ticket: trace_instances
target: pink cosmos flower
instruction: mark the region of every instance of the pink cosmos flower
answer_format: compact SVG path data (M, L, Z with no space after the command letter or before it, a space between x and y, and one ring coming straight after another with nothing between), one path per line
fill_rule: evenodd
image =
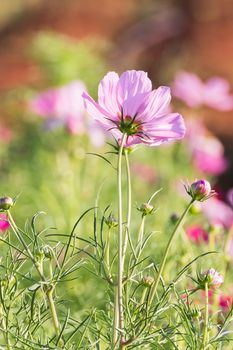
M4 232L5 231L10 228L10 225L7 219L7 215L3 213L1 214L0 215L0 231Z
M176 74L172 89L174 96L175 96L183 101L190 107L199 107L205 105L218 110L223 111L228 111L233 109L233 95L229 94L230 86L228 82L224 79L220 77L213 77L208 80L204 83L196 74L190 73L183 71L181 71Z
M209 242L208 241L208 232L201 227L202 226L197 225L193 225L186 228L186 233L189 239L195 243L195 244L199 245L204 242L205 243Z
M82 81L77 80L58 88L50 89L39 94L32 99L29 106L32 111L46 118L46 126L49 128L60 126L65 126L69 133L73 135L87 133L92 143L97 147L102 145L106 139L103 130L94 122L87 117L82 96L83 91L86 91L86 87Z
M129 146L142 143L152 146L157 146L164 142L183 138L185 131L185 127L183 119L178 113L169 113L169 107L171 96L169 87L162 86L157 89L152 91L152 83L145 72L132 70L124 72L120 77L114 72L109 72L99 84L98 93L98 104L84 91L83 95L88 113L92 116L107 130L111 131L112 135L120 142L123 134L127 134L127 142L125 146Z

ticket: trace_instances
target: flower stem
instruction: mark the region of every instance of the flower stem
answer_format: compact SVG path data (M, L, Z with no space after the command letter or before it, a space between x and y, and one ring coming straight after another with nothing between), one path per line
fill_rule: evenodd
M118 303L118 287L115 287L114 290L115 295L114 298L115 298L114 303L114 321L113 328L112 345L112 349L115 349L117 342L117 331L119 323Z
M193 199L192 199L185 210L180 218L177 223L171 235L167 245L163 256L162 261L160 265L158 273L157 278L153 286L152 285L150 296L148 302L149 306L150 306L153 300L157 290L158 285L164 269L168 254L170 248L173 240L177 232L182 225L184 221L186 215L190 209L194 201Z
M124 341L124 337L122 333L123 331L124 325L123 302L123 285L122 281L123 277L123 228L122 205L122 159L123 149L126 138L126 134L123 134L118 155L117 176L118 200L118 267L117 290L117 295L118 293L117 301L115 297L114 313L118 312L119 326L120 332L120 345ZM114 324L113 339L119 338L117 336L118 332L118 328L116 324ZM114 320L117 320L117 316L114 314Z
M110 258L109 254L110 244L110 231L111 231L109 227L108 229L106 242L105 253L105 259L106 267L109 275L110 271L109 271L110 269Z
M137 244L139 253L138 254L140 255L142 249L142 245L144 232L145 220L145 216L143 216L142 219L140 227L138 236L138 240Z
M130 233L131 214L131 210L132 204L131 206L132 199L131 180L130 168L129 164L128 151L124 149L124 153L126 162L127 182L127 218L126 231L124 243L123 247L123 251L122 264L124 269L124 262L127 248L128 240L128 236Z
M206 281L205 286L205 313L204 324L203 337L201 350L203 350L207 349L208 341L208 324L209 306L208 288L208 284Z

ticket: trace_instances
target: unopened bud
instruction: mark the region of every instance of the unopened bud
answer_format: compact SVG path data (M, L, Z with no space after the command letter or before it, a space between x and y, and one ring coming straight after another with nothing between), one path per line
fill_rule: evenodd
M185 187L187 192L192 198L193 200L202 201L206 200L215 194L215 191L211 190L211 186L209 182L205 180L198 180L191 184L191 186L187 187Z
M151 287L154 282L154 278L150 276L144 276L143 278L143 282L142 280L144 286L147 287Z
M217 289L224 281L224 277L215 270L215 269L212 268L202 273L198 276L198 283L203 290L205 288L205 284L207 283L209 288Z
M148 203L144 203L142 204L141 205L141 206L137 208L141 213L142 211L142 215L144 216L152 214L156 211L155 210L153 206L154 205L152 205Z
M106 225L110 228L113 228L118 226L118 222L116 218L115 218L113 214L110 214L106 219L105 217L105 221Z
M172 213L174 214L171 214L170 219L171 223L176 224L179 219L179 217L176 213Z
M1 197L0 200L0 211L4 211L8 210L13 206L14 202L12 198L10 197Z
M37 261L41 261L43 260L45 255L44 252L43 248L41 247L37 249L36 248L35 254L35 258Z

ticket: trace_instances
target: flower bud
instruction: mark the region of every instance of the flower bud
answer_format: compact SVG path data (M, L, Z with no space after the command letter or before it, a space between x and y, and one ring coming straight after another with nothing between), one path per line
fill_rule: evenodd
M106 224L110 229L118 226L118 222L117 220L112 213L106 218L105 217L105 222Z
M142 211L142 215L144 216L149 215L154 213L155 211L154 207L150 204L148 203L145 203L141 204L141 206L137 208L141 213Z
M43 260L45 255L44 252L43 248L42 247L38 247L40 248L36 249L35 253L35 257L36 261L41 261Z
M209 182L205 180L198 180L191 184L191 186L187 187L189 188L185 187L187 192L192 198L193 200L202 201L206 200L215 194L215 191L211 190L211 186Z
M0 211L4 211L8 210L13 206L14 202L12 198L10 197L1 197L0 200Z
M144 286L149 288L150 287L151 287L154 282L154 278L150 276L144 276L142 282Z
M212 268L200 274L198 278L198 282L200 286L200 288L204 289L205 288L205 284L207 283L209 288L215 289L219 287L224 281L224 277L215 270L215 269Z
M44 246L43 249L44 254L45 258L50 259L51 261L52 257L52 253L48 246Z

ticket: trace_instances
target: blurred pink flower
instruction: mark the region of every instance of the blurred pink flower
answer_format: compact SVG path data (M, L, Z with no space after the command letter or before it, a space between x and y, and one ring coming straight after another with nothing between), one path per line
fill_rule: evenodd
M209 242L208 241L208 232L201 227L202 226L197 225L193 225L186 228L186 233L189 239L195 243L195 244L199 245L204 242L205 243Z
M228 294L222 293L218 295L216 295L216 292L212 290L209 290L208 293L209 303L210 305L214 304L216 298L219 308L220 306L221 311L226 312L226 313L230 311L233 301L232 296ZM202 289L201 294L201 298L203 301L205 297L205 293Z
M98 90L98 104L84 91L83 95L88 113L94 118L119 141L121 140L123 133L127 134L127 142L125 146L129 146L142 143L152 146L157 146L164 142L183 138L185 132L185 128L183 118L177 113L170 113L169 108L171 97L170 88L162 86L157 89L152 91L152 83L145 72L132 70L124 72L120 77L114 72L110 72L101 80Z
M214 197L212 197L206 202L201 203L201 208L204 214L207 218L210 224L213 225L221 225L228 229L233 225L233 212L230 206L227 205L227 204L220 200Z
M219 299L219 305L222 311L225 312L229 312L232 306L233 302L232 296L227 294L220 294Z
M220 77L213 77L208 80L204 83L196 74L183 71L179 71L176 75L175 79L173 83L172 91L175 96L183 101L190 107L199 107L205 105L218 110L224 111L228 111L233 109L233 95L229 94L230 86L228 82L224 79Z
M158 180L157 175L153 167L149 165L140 163L138 162L132 164L132 173L134 173L134 175L140 177L146 182L149 184L155 184L157 180Z
M222 144L215 136L209 135L204 125L200 121L192 120L187 120L187 135L186 139L188 143L191 154L194 164L197 169L205 174L214 175L219 175L225 171L228 167L228 163L224 156L224 148Z
M82 81L74 81L69 84L55 89L50 89L46 91L41 93L32 99L30 103L30 109L34 112L46 118L54 119L61 123L66 125L71 133L83 133L84 129L84 121L83 116L85 112L82 96L83 91L87 89Z
M0 213L0 231L4 232L5 231L10 228L10 225L7 219L7 215L2 213L1 215Z
M86 132L95 146L103 145L105 138L103 131L95 122L90 120L90 118L86 116L86 112L82 96L82 92L86 91L86 87L82 81L77 80L58 88L50 89L39 94L31 100L29 106L32 111L47 119L47 127L51 128L64 125L70 134L82 134Z

